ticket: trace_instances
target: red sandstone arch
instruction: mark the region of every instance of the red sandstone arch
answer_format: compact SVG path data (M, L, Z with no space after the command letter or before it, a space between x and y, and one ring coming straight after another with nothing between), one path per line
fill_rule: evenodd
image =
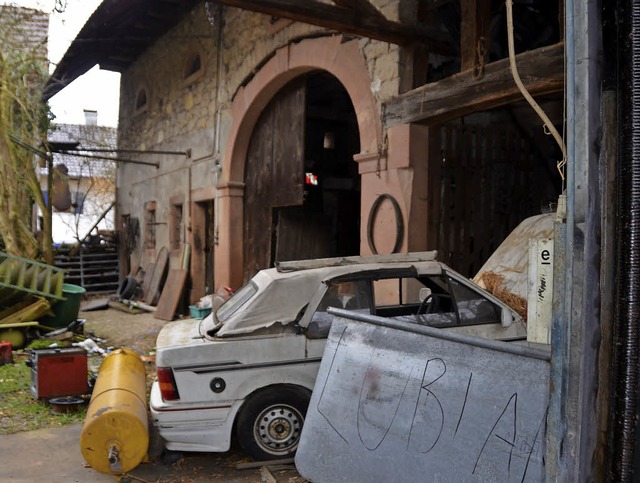
M220 235L215 254L215 278L217 286L226 285L236 288L242 283L243 199L244 170L249 142L259 115L276 93L292 79L304 73L316 70L324 70L336 77L350 96L358 122L361 152L358 156L375 155L380 148L382 127L377 104L371 90L371 81L364 58L356 41L343 42L341 35L306 40L280 48L247 85L241 88L234 97L231 109L232 119L223 160L222 179L217 191Z
M306 72L317 70L325 70L337 78L348 92L354 107L359 127L361 154L372 154L377 152L380 141L381 125L377 104L371 91L371 80L362 54L357 41L343 42L342 36L334 36L306 40L280 48L248 84L237 92L232 103L232 120L223 162L225 181L242 183L244 179L244 166L250 137L260 113L277 92L292 79Z

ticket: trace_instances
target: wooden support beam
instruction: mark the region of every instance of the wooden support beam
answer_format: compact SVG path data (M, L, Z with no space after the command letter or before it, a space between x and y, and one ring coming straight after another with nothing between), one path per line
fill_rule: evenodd
M491 44L491 0L461 0L461 20L460 39L461 61L461 72L483 64L488 63L489 47Z
M374 17L378 17L382 19L386 19L382 13L373 5L367 0L332 0L337 6L357 11L370 16Z
M504 59L487 64L482 77L475 77L473 69L462 72L440 81L425 85L383 103L383 120L386 127L407 123L435 124L522 100L523 98L512 77L508 59ZM537 96L563 92L564 84L564 42L519 54L516 58L519 74L532 96Z
M565 41L565 0L559 0L558 5L558 20L559 28L560 40Z
M404 93L418 87L426 84L428 71L428 52L422 44L411 44L400 48L400 59L399 63L400 67L399 76L400 78L399 93Z
M215 3L257 12L273 16L310 24L344 33L351 34L400 45L408 44L414 42L423 42L431 52L444 53L449 53L453 50L438 30L425 28L413 25L408 25L388 20L382 16L364 14L360 11L327 4L314 0L211 0Z

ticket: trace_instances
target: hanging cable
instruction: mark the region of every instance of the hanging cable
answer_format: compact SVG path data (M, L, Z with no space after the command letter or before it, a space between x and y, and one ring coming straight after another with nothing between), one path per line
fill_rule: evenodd
M527 101L543 121L545 128L545 133L552 135L560 148L562 153L562 160L557 163L557 168L564 184L565 177L564 172L564 167L566 164L566 146L561 136L553 124L544 111L530 94L524 85L518 72L515 58L514 35L513 15L512 0L506 0L506 5L508 44L509 58L511 73L518 88Z

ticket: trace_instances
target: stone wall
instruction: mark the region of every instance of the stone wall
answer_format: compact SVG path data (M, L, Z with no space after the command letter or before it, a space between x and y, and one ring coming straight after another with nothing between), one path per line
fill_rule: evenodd
M175 27L153 45L121 76L119 149L191 151L191 158L179 155L139 155L138 159L161 163L159 168L131 164L121 165L118 174L118 191L119 213L138 218L143 234L144 204L154 200L157 205L157 248L168 245L167 218L171 196L216 184L216 162L222 160L231 119L231 105L236 94L280 48L305 38L336 34L311 25L283 20L273 20L268 16L233 8L224 8L222 33L218 27L220 19L218 10L209 11L202 5L194 9ZM358 39L359 45L371 79L370 87L379 109L381 102L399 93L398 67L399 50L397 46L368 39ZM193 52L200 52L203 70L198 77L188 82L184 79L185 66ZM388 19L397 20L401 14L400 0L381 0L375 3ZM155 251L146 251L139 263L154 261ZM136 107L141 91L146 92L146 107ZM218 56L218 41L222 40L222 56Z

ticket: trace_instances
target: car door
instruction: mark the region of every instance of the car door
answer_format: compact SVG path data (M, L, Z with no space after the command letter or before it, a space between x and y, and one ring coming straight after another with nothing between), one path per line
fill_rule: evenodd
M492 339L510 340L526 337L526 331L520 317L506 305L457 273L446 270L439 274L424 274L372 280L372 293L373 299L372 314L406 323L453 330L457 332L480 336Z

